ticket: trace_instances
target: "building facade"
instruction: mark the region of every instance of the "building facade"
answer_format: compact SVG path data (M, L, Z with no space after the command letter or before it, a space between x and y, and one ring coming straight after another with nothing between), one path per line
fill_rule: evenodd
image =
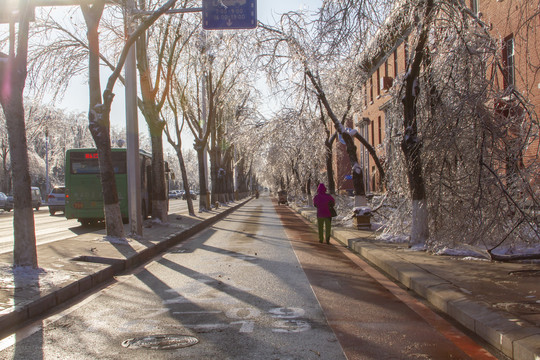
M515 115L515 111L520 111L514 101L516 96L512 94L512 88L536 113L540 107L540 3L523 0L467 0L472 13L485 25L491 36L499 41L499 62L494 62L489 74L478 74L478 76L488 76L493 78L501 93L509 94L498 99L493 99L493 110L507 116ZM354 124L359 133L376 149L377 155L383 164L389 165L387 161L394 158L401 149L396 145L400 141L387 141L391 138L397 139L402 136L402 123L400 119L392 118L388 111L394 102L391 88L404 77L410 57L409 28L394 24L401 19L389 18L386 29L393 29L394 33L389 34L384 27L377 34L360 65L365 71L366 76L361 90L362 106L355 115ZM363 146L357 141L358 159L364 170L367 192L382 192L386 191L373 161ZM538 133L535 142L524 150L522 164L526 165L539 160L539 152ZM392 171L388 168L386 176L391 176Z

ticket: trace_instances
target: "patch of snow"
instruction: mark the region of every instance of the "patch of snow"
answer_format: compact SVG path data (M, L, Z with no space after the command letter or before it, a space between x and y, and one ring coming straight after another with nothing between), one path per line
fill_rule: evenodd
M408 243L409 239L409 236L405 235L384 234L382 234L376 238L378 240L390 243Z
M445 246L438 249L433 252L436 255L444 256L442 255L451 256L462 256L475 257L479 254L470 250L464 249L454 248L450 248Z
M472 256L466 256L461 258L460 259L460 260L467 261L490 261L489 259L485 258L478 257Z
M411 251L415 251L420 252L425 251L427 250L427 246L425 244L421 243L420 244L416 244L412 245L409 249Z
M24 267L0 266L0 287L4 289L12 289L33 286L38 287L41 289L53 287L58 285L71 279L71 274L67 272L55 270L39 268Z
M511 246L502 246L492 251L495 255L505 255L526 254L536 254L540 253L540 244L533 245L523 244L515 244Z
M372 210L371 207L367 206L361 206L353 208L353 211L355 215L360 216L371 215Z
M143 237L135 233L129 233L128 236L130 238L138 241L143 239Z

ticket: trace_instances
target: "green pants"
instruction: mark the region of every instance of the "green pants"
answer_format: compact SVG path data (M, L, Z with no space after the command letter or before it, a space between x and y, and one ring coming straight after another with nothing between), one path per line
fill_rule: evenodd
M330 239L331 231L331 218L317 218L318 224L318 228L319 240L322 244L325 238L327 243L329 243Z

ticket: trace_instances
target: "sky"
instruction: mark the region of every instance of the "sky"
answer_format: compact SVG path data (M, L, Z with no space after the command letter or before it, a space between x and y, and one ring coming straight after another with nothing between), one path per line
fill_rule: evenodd
M271 24L275 24L275 19L279 19L279 15L289 11L306 10L315 11L322 5L322 0L257 0L257 10L258 20L264 23ZM64 98L57 106L68 111L87 113L88 109L88 86L84 77L80 77L71 81L69 88ZM125 90L121 84L117 83L114 89L115 97L112 105L111 114L111 122L113 127L121 129L125 127ZM146 126L141 114L139 112L139 132L146 132ZM102 84L106 84L108 74L102 74ZM201 16L201 14L193 14L193 16Z

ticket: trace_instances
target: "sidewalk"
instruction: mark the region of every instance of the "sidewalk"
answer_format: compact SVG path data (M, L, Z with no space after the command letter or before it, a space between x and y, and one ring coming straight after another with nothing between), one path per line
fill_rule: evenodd
M456 257L430 255L424 252L410 251L405 244L392 244L375 240L375 232L347 228L333 227L332 234L333 238L360 255L395 280L424 298L436 308L451 317L512 359L521 360L540 360L540 264L528 264L500 263L477 260L467 260ZM316 223L316 212L314 208L294 209L312 223Z
M120 273L142 264L221 219L248 202L252 198L247 198L208 212L198 213L193 217L187 214L169 214L168 224L155 224L146 220L142 238L114 243L103 239L106 231L102 228L98 228L94 231L67 239L37 246L38 266L45 271L38 276L33 273L24 273L6 274L12 263L12 253L0 254L0 335L0 339L9 334L19 325L38 316L51 309L113 278ZM129 234L129 225L125 225L125 232Z

